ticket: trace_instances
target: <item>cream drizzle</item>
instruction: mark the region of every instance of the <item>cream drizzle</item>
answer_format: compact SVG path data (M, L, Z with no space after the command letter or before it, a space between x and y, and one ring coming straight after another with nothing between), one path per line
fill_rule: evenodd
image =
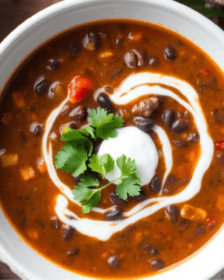
M48 170L51 179L64 195L58 195L55 211L60 220L74 227L83 234L103 240L107 240L115 233L122 230L129 225L134 223L154 213L160 209L174 203L177 204L188 200L195 196L200 191L201 185L201 181L206 171L210 165L214 153L213 142L208 133L205 119L199 103L198 96L195 90L187 83L179 79L172 77L144 72L142 73L130 75L114 92L110 97L113 102L119 105L127 104L140 96L155 95L169 96L177 101L187 109L193 116L200 136L201 152L200 158L195 168L193 176L190 182L185 189L176 195L149 199L140 203L129 211L124 213L124 219L114 222L91 220L87 218L80 218L74 213L67 209L68 203L68 199L75 203L72 197L72 193L69 187L62 183L58 177L53 163L52 154L52 147L50 142L48 146L48 137L55 120L58 116L63 106L67 103L68 99L66 98L59 107L54 110L50 115L46 123L46 129L44 134L42 143L44 156ZM163 145L163 150L166 166L166 171L163 180L163 185L172 168L172 153L168 138L164 130L157 125L154 130L158 135ZM178 90L182 95L186 97L189 103L183 100L177 95L169 89L164 88L159 85L164 85ZM93 208L95 211L103 214L110 209ZM67 215L74 217L75 220L68 219Z

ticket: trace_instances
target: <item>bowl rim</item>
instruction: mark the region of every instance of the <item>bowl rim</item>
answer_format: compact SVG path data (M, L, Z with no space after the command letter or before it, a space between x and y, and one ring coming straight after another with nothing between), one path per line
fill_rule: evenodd
M64 0L64 1L54 4L40 11L29 18L22 23L9 34L0 44L0 63L2 59L10 53L11 49L18 39L28 31L35 25L48 19L73 7L83 6L83 7L96 4L105 5L109 3L120 3L120 0L75 0L77 1ZM187 15L189 19L193 22L198 24L202 26L212 33L214 32L216 37L222 42L224 47L224 38L222 29L207 18L190 8L178 2L175 2L171 0L121 0L124 2L129 2L136 4L139 2L149 4L153 4L161 8L167 8L167 10L171 10L180 14ZM16 273L23 279L27 279L28 273L23 267L24 271L23 273L20 268L18 262L16 265L16 259L8 258L6 250L5 252L0 250L0 257L3 257L3 262L9 264L14 273ZM211 277L220 270L224 268L224 260L217 263L215 268L210 269L210 273L208 273L205 277ZM141 279L147 279L151 277L144 277ZM179 263L173 265L175 266L179 266ZM85 277L83 275L83 280ZM3 89L5 85L4 83ZM173 269L171 266L171 270ZM207 279L209 278L202 278ZM0 207L1 210L1 204ZM223 232L223 226L222 229Z

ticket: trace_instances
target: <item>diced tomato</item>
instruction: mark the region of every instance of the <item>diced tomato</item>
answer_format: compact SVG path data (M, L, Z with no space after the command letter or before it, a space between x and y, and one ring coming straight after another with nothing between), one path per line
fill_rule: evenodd
M224 151L224 141L223 141L219 140L221 141L217 141L214 143L215 149L219 150Z
M214 218L213 217L209 217L206 221L206 226L207 230L210 230L214 228L216 224L216 222Z
M91 90L93 90L94 86L94 85L91 79L79 76L77 76L73 78L68 87L68 95L71 103L77 103L84 99Z
M207 68L204 69L199 71L204 75L207 79L210 75L211 71Z

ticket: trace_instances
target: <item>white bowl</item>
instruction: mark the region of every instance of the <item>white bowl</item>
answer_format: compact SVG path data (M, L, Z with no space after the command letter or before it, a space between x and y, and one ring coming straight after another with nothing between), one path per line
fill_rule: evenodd
M164 25L184 36L192 41L202 49L224 70L224 38L222 30L210 21L198 13L187 7L175 2L162 0L84 0L69 1L70 0L61 2L46 9L40 12L26 21L12 32L0 45L0 88L2 88L10 75L16 67L27 55L31 51L43 42L54 35L70 27L84 22L98 19L115 18L130 18L144 20ZM65 270L51 263L39 255L24 243L13 229L5 218L2 212L0 212L0 255L21 278L34 280L47 279L70 279L93 279L75 274ZM159 280L164 279L168 280L179 279L186 280L193 279L197 280L208 279L224 267L224 229L221 229L210 242L187 260L155 276L143 278L148 279Z

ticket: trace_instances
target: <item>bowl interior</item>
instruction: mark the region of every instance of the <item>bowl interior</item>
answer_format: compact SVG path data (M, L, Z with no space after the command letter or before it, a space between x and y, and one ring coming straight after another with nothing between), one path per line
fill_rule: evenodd
M224 44L224 37L222 31L207 19L187 7L171 1L157 0L78 0L74 1L64 1L44 10L28 20L8 36L0 45L0 88L2 88L13 71L16 67L27 55L30 52L47 39L64 30L78 24L88 21L110 18L131 18L149 21L166 26L171 29L188 38L196 44L202 49L224 70L224 58L223 54ZM0 252L4 257L14 268L13 270L20 274L22 278L34 279L74 279L78 280L85 279L90 279L70 272L60 268L47 261L26 245L23 241L19 240L18 236L0 211L0 223L1 227L0 236ZM219 256L224 248L224 231L220 230L210 243L187 261L173 269L168 270L165 275L163 273L149 279L187 279L207 279L213 275L224 266L224 260Z

